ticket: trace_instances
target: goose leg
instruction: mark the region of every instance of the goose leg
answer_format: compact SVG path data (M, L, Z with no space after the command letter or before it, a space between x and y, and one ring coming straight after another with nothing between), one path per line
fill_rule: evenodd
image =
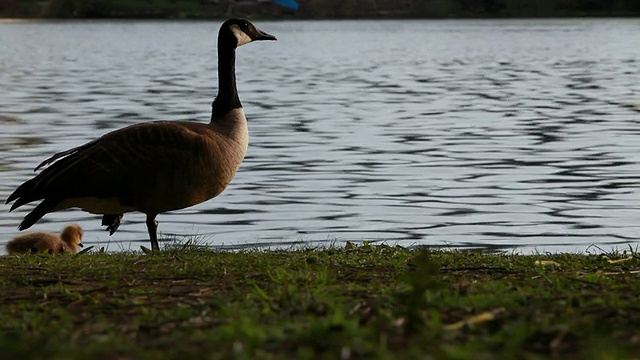
M157 238L157 231L158 223L155 219L155 215L147 215L146 223L151 243L152 251L159 251L159 244Z

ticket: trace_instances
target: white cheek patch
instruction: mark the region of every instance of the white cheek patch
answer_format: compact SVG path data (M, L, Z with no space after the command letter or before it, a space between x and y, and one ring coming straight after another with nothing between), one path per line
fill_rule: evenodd
M230 26L230 28L237 40L237 46L241 46L248 43L252 41L252 39L236 25L235 24Z

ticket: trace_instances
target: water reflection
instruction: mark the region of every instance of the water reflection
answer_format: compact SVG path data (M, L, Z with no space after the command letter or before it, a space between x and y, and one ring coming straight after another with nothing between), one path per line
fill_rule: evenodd
M567 20L263 22L261 27L279 36L277 46L247 46L238 50L239 91L250 123L251 141L248 157L230 188L219 198L190 209L159 216L163 234L195 235L218 247L281 246L371 240L407 246L424 245L581 251L594 243L603 248L636 242L640 200L637 192L640 117L639 86L636 77L640 48L639 25L632 20L585 20ZM9 46L0 56L0 143L1 199L32 174L31 169L50 154L75 146L111 130L140 121L183 118L207 121L215 84L215 36L219 23L198 22L116 22L45 22L0 24L0 42ZM78 222L87 230L84 241L118 250L147 242L142 215L127 215L121 229L112 237L100 230L98 217L76 211L48 215L37 228L57 231L66 222ZM24 212L9 213L0 218L0 243L10 239Z

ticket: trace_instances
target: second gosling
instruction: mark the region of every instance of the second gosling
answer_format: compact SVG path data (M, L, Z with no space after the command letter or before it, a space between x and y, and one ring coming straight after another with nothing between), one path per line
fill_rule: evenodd
M79 247L83 246L82 242L83 230L77 224L71 224L64 227L60 235L47 232L32 232L22 235L16 237L6 245L6 249L9 254L26 253L42 253L57 254L66 252L73 253L78 253Z

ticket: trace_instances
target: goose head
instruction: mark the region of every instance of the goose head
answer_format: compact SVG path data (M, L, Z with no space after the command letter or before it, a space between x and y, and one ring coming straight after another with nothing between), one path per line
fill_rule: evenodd
M266 33L254 26L249 20L242 18L238 18L234 19L229 19L221 26L219 34L219 41L223 41L227 43L235 45L237 47L244 45L253 41L262 40L276 40L275 36Z

